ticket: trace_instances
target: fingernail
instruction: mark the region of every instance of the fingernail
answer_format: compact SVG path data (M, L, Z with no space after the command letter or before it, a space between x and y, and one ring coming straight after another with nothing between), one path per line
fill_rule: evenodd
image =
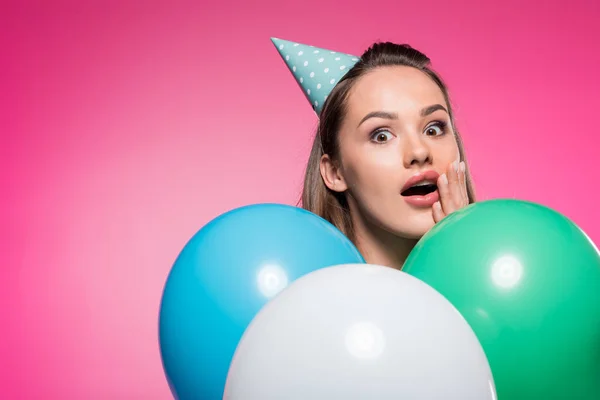
M464 173L466 169L465 163L463 160L460 164L460 171Z
M448 184L448 179L445 173L440 176L440 177L443 184L446 185Z
M453 165L455 172L458 172L459 166L459 160L456 160L453 164Z
M438 210L441 210L441 203L438 201L434 203L434 207Z

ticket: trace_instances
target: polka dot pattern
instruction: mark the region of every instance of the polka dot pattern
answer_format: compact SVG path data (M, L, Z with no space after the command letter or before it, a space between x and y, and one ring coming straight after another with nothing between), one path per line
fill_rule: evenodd
M359 60L357 56L314 47L315 46L292 42L275 38L270 38L304 93L315 112L319 115L328 96L335 85Z

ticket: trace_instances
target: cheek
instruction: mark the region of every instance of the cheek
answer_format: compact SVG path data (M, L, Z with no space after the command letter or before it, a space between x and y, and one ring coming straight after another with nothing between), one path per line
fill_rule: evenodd
M449 164L453 162L459 158L459 150L458 145L454 138L455 137L448 136L448 140L441 141L432 145L432 151L433 159L445 164Z
M385 151L382 149L375 149L357 154L353 154L352 157L348 157L345 167L345 177L349 188L359 195L368 196L371 194L376 195L388 192L398 186L403 168L402 161L397 152Z

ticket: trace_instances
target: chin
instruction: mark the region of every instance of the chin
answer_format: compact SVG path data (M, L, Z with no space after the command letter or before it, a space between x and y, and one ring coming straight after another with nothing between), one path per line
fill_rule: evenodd
M429 212L412 216L409 218L405 218L397 223L391 230L398 236L410 239L418 240L430 230L435 224L433 217Z

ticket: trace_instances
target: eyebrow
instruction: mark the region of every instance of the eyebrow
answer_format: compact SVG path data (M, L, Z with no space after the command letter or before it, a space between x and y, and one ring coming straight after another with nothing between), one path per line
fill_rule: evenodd
M431 114L436 111L441 110L447 113L449 113L448 112L445 107L444 107L440 104L435 104L421 110L420 115L422 116L420 117L425 117Z
M359 126L367 120L371 118L381 118L385 119L398 120L398 115L397 113L382 111L374 111L369 113L362 119L358 125ZM442 110L448 113L445 107L440 104L436 104L423 108L420 112L420 117L425 117L429 115L438 110Z

